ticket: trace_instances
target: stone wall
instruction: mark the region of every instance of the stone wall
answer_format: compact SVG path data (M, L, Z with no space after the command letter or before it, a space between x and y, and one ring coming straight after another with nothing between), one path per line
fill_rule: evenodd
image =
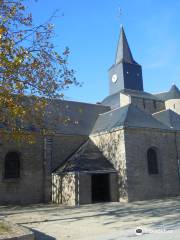
M65 174L60 175L52 174L52 202L66 205L75 205L77 200L76 201L77 197L76 190L77 189L76 184L76 178L75 174L71 173L73 174Z
M52 202L55 203L74 206L73 205L91 204L92 202L92 195L91 178L91 174L93 173L71 173L63 174L59 175L54 173L53 175L52 173ZM117 174L115 173L109 173L109 177L110 183L109 181L110 191L110 201L117 201Z
M132 103L139 108L144 111L148 113L153 114L153 113L161 111L165 109L165 103L161 101L150 99L143 98L131 96L120 93L120 107L122 107L127 105L131 103ZM179 105L180 107L180 104L176 106L177 110ZM180 110L179 111L180 113Z
M93 141L100 149L103 153L114 165L118 172L118 183L119 201L133 201L173 196L180 195L180 133L175 134L173 131L166 131L154 129L143 129L127 128L124 130L120 129L110 133L95 135L90 135ZM147 151L150 147L154 147L157 149L159 169L159 174L155 175L149 175L147 165ZM179 160L179 168L178 165L178 158Z
M127 184L126 163L126 157L124 139L124 130L118 130L113 132L101 134L93 135L90 136L91 140L96 144L103 153L106 158L113 163L114 166L117 171L118 175L117 184L118 182L118 201L128 201Z
M54 134L53 136L49 136L44 139L44 164L45 162L44 171L45 179L43 185L44 183L44 201L46 202L50 202L52 197L52 192L51 194L52 188L52 177L51 175L54 170L55 169L59 167L65 160L79 148L81 144L82 144L86 141L87 137L85 136L81 136L58 134Z
M115 173L111 173L110 176L110 201L112 202L116 202L120 199L117 198L119 198L118 187L118 175Z
M179 114L180 114L180 99L171 99L165 102L166 108L166 109L170 109Z
M26 143L20 144L12 142L4 142L6 141L1 142L0 151L0 204L21 204L36 203L43 202L44 198L44 181L45 177L43 171L44 167L43 158L43 140L41 137L37 137L35 144L30 144ZM4 179L4 168L5 158L6 154L11 151L17 151L20 155L20 178L14 179Z
M14 142L8 143L3 141L0 146L0 203L19 204L23 204L45 202L51 202L52 193L51 195L52 187L52 183L51 174L53 169L59 167L61 163L77 149L86 140L87 136L75 136L59 134L53 136L49 136L45 138L38 136L37 137L35 144L30 144L26 143L20 144ZM17 151L20 155L21 167L20 178L14 179L4 179L4 163L6 154L11 151Z
M120 107L126 106L127 105L131 103L131 97L127 95L120 93Z
M146 112L149 113L154 114L152 113L158 112L165 109L165 105L164 102L155 100L147 99L143 98L133 97L131 95L131 103L133 103L133 104L141 109Z
M129 201L141 200L157 198L165 197L170 196L175 196L180 194L180 184L178 170L178 165L176 143L175 132L168 132L152 129L126 129L125 132L126 161L127 167L127 180ZM149 175L147 165L147 151L150 147L154 147L157 149L159 170L159 174L155 175Z

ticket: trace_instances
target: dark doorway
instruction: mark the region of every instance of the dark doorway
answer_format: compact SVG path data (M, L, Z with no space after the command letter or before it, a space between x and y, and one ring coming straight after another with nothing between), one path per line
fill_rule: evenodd
M110 195L109 178L109 174L93 174L91 178L91 182L92 198L92 203L102 202L106 202L110 201Z

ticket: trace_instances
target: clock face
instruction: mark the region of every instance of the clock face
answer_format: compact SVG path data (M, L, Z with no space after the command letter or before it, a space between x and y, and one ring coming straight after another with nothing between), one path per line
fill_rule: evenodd
M112 77L112 81L114 84L117 80L117 75L115 73Z

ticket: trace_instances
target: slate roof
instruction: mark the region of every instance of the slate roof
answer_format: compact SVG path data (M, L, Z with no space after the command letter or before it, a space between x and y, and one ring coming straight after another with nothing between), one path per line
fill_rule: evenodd
M114 172L116 171L111 162L106 159L94 143L89 139L86 143L82 145L78 151L71 157L59 168L54 172L57 174L65 173L70 172L88 172L86 171L93 172L98 172L96 171L105 172Z
M134 60L130 49L128 43L123 27L121 27L120 35L118 44L117 49L116 55L115 64L119 64L117 63L121 62L133 63L137 64Z
M159 121L171 128L175 130L179 130L180 132L180 115L169 109L167 110L166 110L153 114L153 117L157 119Z
M114 109L120 107L120 91L107 97L101 102L102 105L111 107L111 109Z
M86 103L69 101L61 100L54 100L48 105L45 117L45 123L44 123L46 128L49 129L55 130L56 133L59 133L73 135L86 135L88 136L92 129L94 125L99 114L107 111L111 108L103 106L99 104L90 104Z
M56 133L70 135L80 135L89 136L90 133L94 125L99 114L110 110L110 107L104 106L100 104L92 104L72 101L60 100L54 99L56 100L48 100L48 104L45 111L44 121L42 123L42 127L46 129L50 130ZM23 129L27 131L40 131L39 127L34 125L30 122L24 124ZM24 96L23 100L27 102L28 105L30 101L32 106L34 101L32 96ZM0 121L0 128L7 128L6 124ZM17 121L17 127L18 125L18 119ZM23 127L20 124L19 127Z
M116 93L105 98L101 103L101 104L105 106L110 106L112 110L113 109L120 107L120 93L122 93L126 95L129 95L133 97L148 99L153 100L160 101L160 99L159 99L155 96L149 93L142 91L133 90L129 89L124 89Z
M166 101L172 99L180 99L180 91L176 85L173 85L169 91L167 92L154 94L157 98L163 101Z
M133 104L129 104L129 105L119 108L113 110L99 115L98 119L97 120L91 133L93 134L103 132L108 132L118 128L125 127L129 127L148 128L163 129L170 130L167 126L152 117L152 115L145 112L141 110Z

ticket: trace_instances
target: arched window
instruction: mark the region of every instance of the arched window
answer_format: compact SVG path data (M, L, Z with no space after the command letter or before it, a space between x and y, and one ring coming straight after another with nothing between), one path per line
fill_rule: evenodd
M152 148L148 149L147 153L148 169L148 173L151 174L157 174L159 173L158 166L158 162L156 149Z
M5 158L5 172L4 177L7 178L19 178L20 176L20 158L18 153L16 152L11 152L7 153L7 154Z

